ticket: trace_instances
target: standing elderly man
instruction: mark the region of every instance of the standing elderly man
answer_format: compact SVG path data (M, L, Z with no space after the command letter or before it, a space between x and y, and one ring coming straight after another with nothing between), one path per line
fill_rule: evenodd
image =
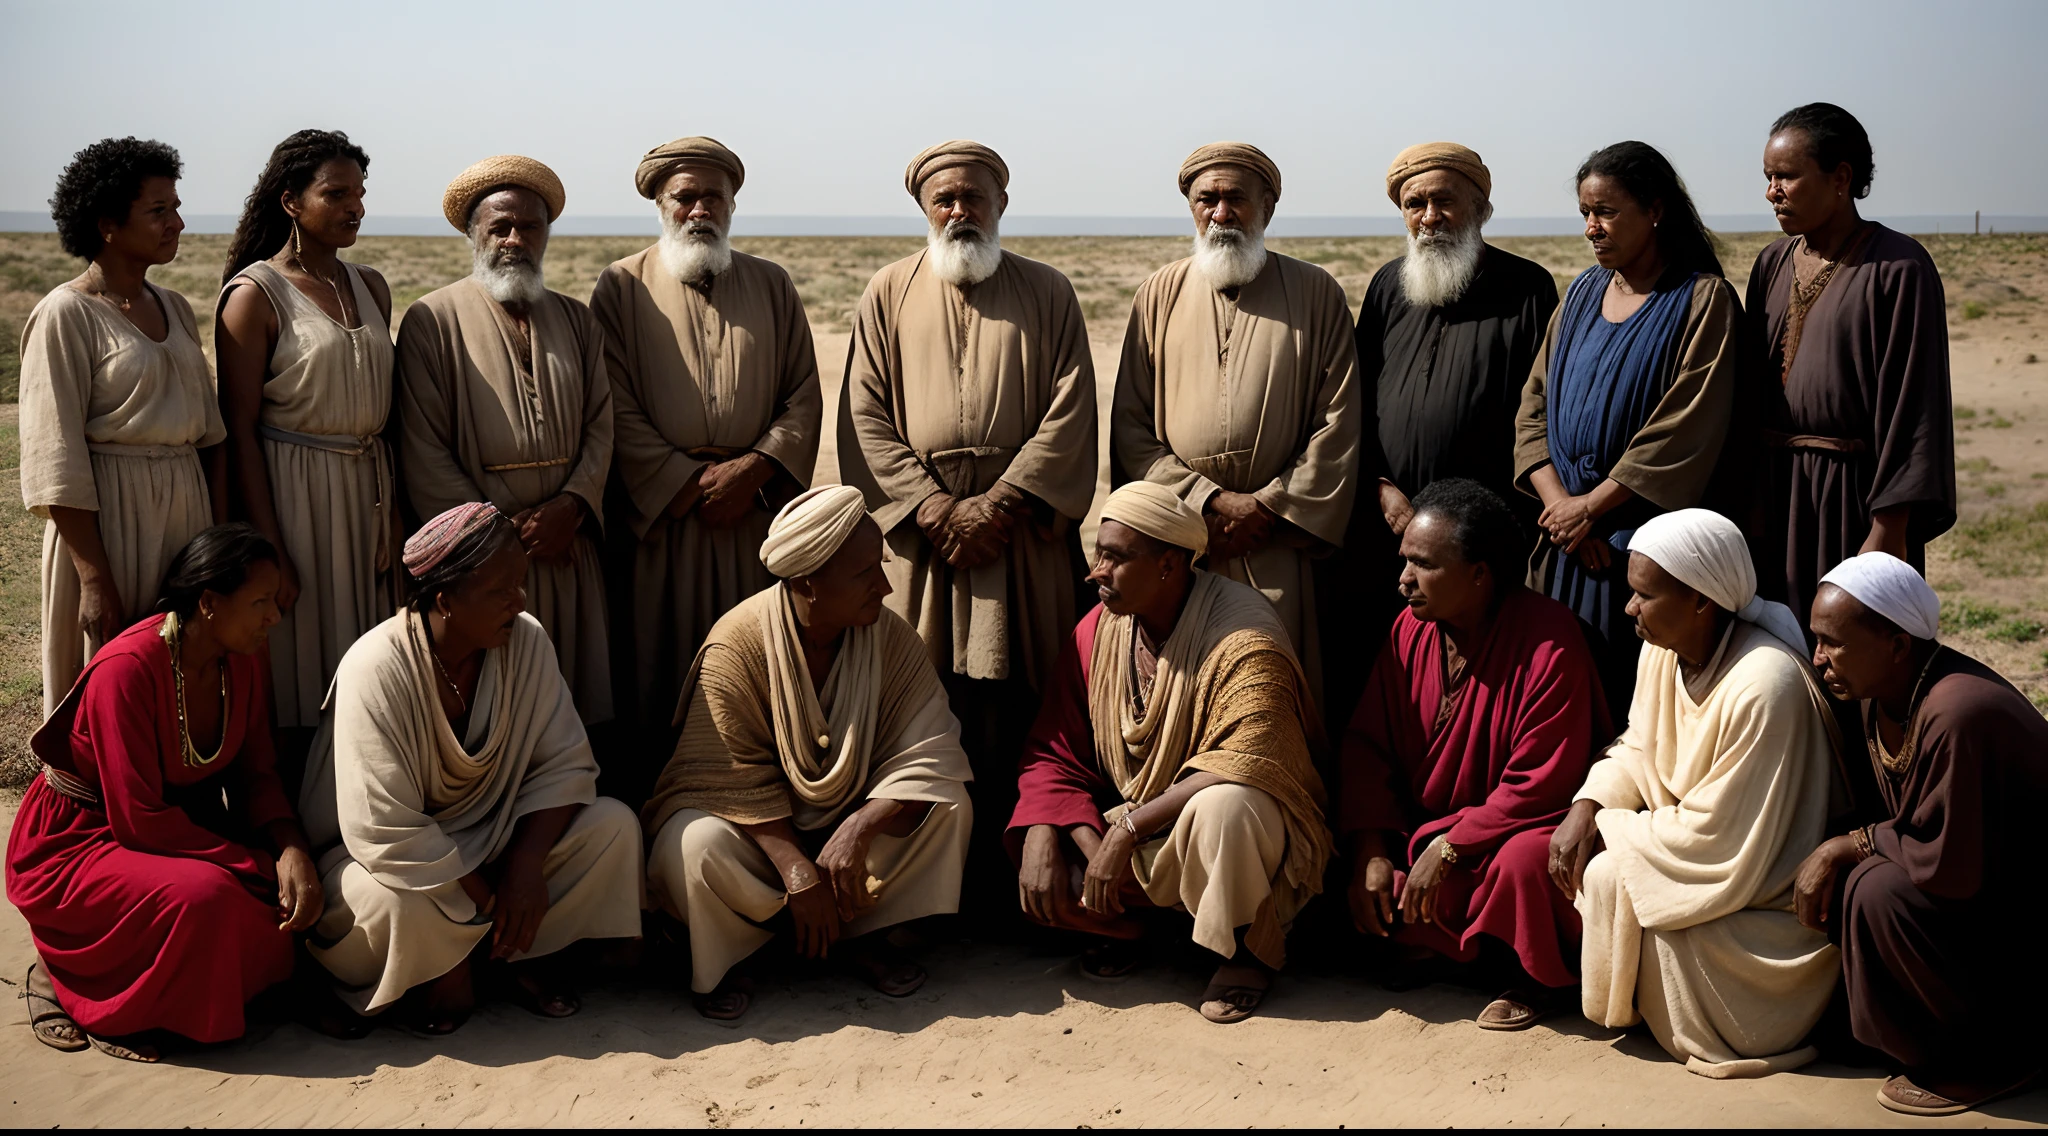
M1376 632L1401 608L1399 594L1376 584L1400 574L1398 542L1413 511L1411 499L1433 481L1470 478L1500 497L1532 529L1536 511L1513 483L1514 426L1522 391L1559 298L1549 270L1484 242L1481 229L1493 214L1491 172L1475 151L1453 142L1431 142L1408 147L1395 157L1387 172L1385 191L1404 216L1408 252L1379 268L1359 309L1356 337L1363 418L1360 485L1345 551L1319 564L1323 618L1330 625ZM1361 655L1328 659L1325 682L1333 712L1348 708L1371 660ZM1365 587L1341 587L1361 579L1372 581Z
M1311 739L1320 739L1304 677L1271 605L1247 586L1192 567L1210 538L1202 516L1165 486L1139 481L1116 490L1105 503L1092 573L1101 601L1077 626L1026 750L1007 838L1019 868L1019 897L1026 914L1039 924L1102 936L1080 965L1096 978L1120 979L1139 963L1136 941L1144 929L1126 911L1146 907L1174 908L1193 916L1192 939L1222 960L1199 1006L1204 1018L1223 1025L1254 1014L1284 958L1287 927L1320 885L1332 845L1323 819L1323 789L1310 758Z
M863 508L861 492L843 485L807 490L776 515L758 557L779 583L736 606L712 628L685 685L686 727L643 815L652 838L647 888L653 901L688 925L696 1007L713 1020L736 1020L751 1002L750 983L730 971L773 937L767 921L787 909L801 954L843 960L884 995L907 998L924 984L926 971L891 947L881 933L907 920L956 910L973 811L964 786L970 775L956 720L922 642L908 623L883 608L889 593L883 535Z
M654 245L608 266L595 285L591 306L603 329L614 396L616 467L611 574L621 669L634 678L619 685L625 716L665 734L676 718L684 671L709 628L731 607L773 583L756 554L774 511L810 483L817 451L823 409L811 332L800 298L785 269L731 249L728 229L745 168L734 153L713 139L689 136L655 148L642 157L634 179L639 193L657 204L663 235ZM643 790L652 768L631 771Z
M528 556L527 603L551 639L581 719L588 725L614 716L604 580L596 537L601 534L603 493L613 451L612 393L605 371L602 334L584 303L545 288L543 265L551 225L565 207L564 189L552 169L530 158L510 155L487 158L462 172L444 193L444 214L473 244L473 275L422 297L407 312L397 339L401 468L409 501L420 517L434 517L463 503L488 501L516 525Z
M1094 372L1081 310L1072 284L1053 267L1002 250L998 233L1010 172L1000 156L980 143L955 139L918 153L906 170L905 187L927 214L928 248L878 271L858 306L840 417L841 477L861 490L890 544L891 609L918 629L948 686L976 772L976 805L985 816L1008 815L1018 752L1062 644L1074 625L1082 564L1077 531L1093 496L1098 462ZM1007 890L1009 871L996 831L978 834L970 868L970 904Z
M1830 932L1842 947L1851 1026L1858 1041L1884 1052L1902 1070L1883 1085L1878 1098L1886 1109L1914 1115L1942 1115L1977 1107L2030 1082L2043 1071L2044 1045L2014 1009L2028 982L2016 945L2039 943L2048 904L2048 883L2037 868L2035 814L2048 792L2048 724L2020 691L1985 665L1937 642L1941 602L1907 561L1873 550L1844 561L1820 579L1810 621L1824 680L1836 698L1858 705L1886 819L1824 842L1803 863L1795 884L1798 919L1813 932Z
M1356 489L1360 416L1353 328L1342 289L1324 269L1265 249L1264 234L1281 192L1280 172L1255 146L1227 141L1200 147L1183 162L1177 181L1195 219L1193 255L1156 271L1137 291L1116 384L1111 445L1113 482L1145 480L1165 485L1202 514L1209 528L1208 569L1253 586L1271 601L1320 698L1318 618L1310 560L1342 545Z

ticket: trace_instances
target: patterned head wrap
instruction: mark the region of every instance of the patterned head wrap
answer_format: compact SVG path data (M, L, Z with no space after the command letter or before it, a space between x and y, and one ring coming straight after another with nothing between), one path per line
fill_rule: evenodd
M1707 509L1689 508L1659 515L1640 526L1629 540L1629 552L1643 554L1674 577L1743 621L1757 625L1803 656L1807 650L1802 626L1786 605L1758 597L1755 570L1744 534L1731 520Z
M429 521L405 543L402 560L407 572L416 579L422 579L464 539L489 525L500 514L489 502L470 502L451 508Z
M678 139L652 149L643 156L635 171L635 185L640 195L651 200L660 192L663 182L678 166L688 163L704 164L723 170L731 179L733 193L737 194L744 181L745 172L743 164L737 155L714 138L693 136Z
M1407 180L1422 173L1439 169L1451 170L1468 178L1477 186L1482 197L1490 200L1491 178L1489 170L1475 151L1459 144L1447 142L1432 142L1414 145L1400 152L1390 165L1386 177L1387 194L1394 204L1400 206L1400 189Z
M932 146L922 151L911 160L905 171L905 188L914 198L918 198L923 182L942 169L969 164L979 164L990 170L996 178L999 190L1006 191L1010 176L1007 165L993 149L974 141L956 139Z
M558 219L566 205L565 190L557 175L546 165L533 159L517 155L499 155L479 161L458 175L444 191L444 216L457 231L468 232L471 213L477 201L491 191L512 186L528 189L543 200L550 225Z
M1106 499L1101 515L1103 520L1114 520L1146 535L1191 552L1198 557L1207 550L1208 528L1200 513L1163 485L1147 481L1135 481L1120 487Z
M1822 577L1821 583L1839 587L1872 611L1886 619L1915 639L1936 640L1939 631L1940 599L1923 577L1906 562L1884 552L1874 551L1861 554L1844 561Z
M1249 144L1237 142L1217 142L1200 147L1190 154L1179 169L1178 184L1181 195L1186 196L1192 183L1203 171L1218 165L1233 165L1253 171L1263 177L1276 200L1281 196L1281 176L1276 164L1260 149Z
M760 553L764 566L776 577L787 579L805 577L819 570L841 547L867 515L862 491L846 485L816 487L797 496L779 511L771 523Z

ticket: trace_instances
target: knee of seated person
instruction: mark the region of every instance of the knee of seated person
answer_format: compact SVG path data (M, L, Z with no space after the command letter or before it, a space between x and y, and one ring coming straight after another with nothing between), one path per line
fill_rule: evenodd
M582 808L575 819L574 827L593 829L614 835L631 834L637 837L639 825L637 816L632 809L616 799L598 796L594 801Z
M253 910L262 909L246 887L227 869L208 862L190 859L167 857L153 893L167 906L184 909L207 909L209 918L225 916L236 907L247 906Z
M1241 784L1226 782L1205 787L1189 798L1186 808L1191 824L1202 827L1221 826L1233 829L1245 829L1263 824L1262 814L1270 810L1277 811L1277 802L1264 790Z
M1895 862L1885 859L1873 859L1860 866L1844 889L1845 928L1853 930L1860 927L1873 929L1894 927L1900 923L1902 915L1912 907L1924 905L1924 897L1905 870Z

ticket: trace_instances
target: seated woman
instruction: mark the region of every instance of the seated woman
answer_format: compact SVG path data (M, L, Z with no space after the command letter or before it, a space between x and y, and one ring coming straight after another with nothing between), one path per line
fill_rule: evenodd
M470 503L442 513L406 542L403 561L416 589L409 607L364 635L341 660L326 719L310 753L302 804L330 905L313 930L311 952L337 979L342 1000L359 1014L377 1014L417 988L406 1021L415 1032L440 1036L458 1029L474 1006L471 958L508 964L506 991L538 1016L567 1017L581 1008L564 977L528 964L584 939L639 938L642 853L638 822L624 804L594 795L598 768L549 637L524 608L527 559L516 528L489 504Z
M28 923L39 956L27 979L31 1026L39 1040L62 1051L95 1047L131 1061L156 1061L161 1034L214 1043L242 1035L246 1002L293 972L292 932L310 925L323 911L322 889L303 835L277 775L258 655L278 618L276 550L250 526L236 523L203 530L172 561L158 610L100 649L30 744L45 766L21 802L8 842L6 893Z
M1482 1029L1524 1029L1569 1000L1560 994L1576 984L1579 917L1545 875L1550 834L1583 782L1593 750L1611 737L1608 714L1579 622L1565 605L1522 586L1523 548L1519 527L1505 503L1476 481L1447 478L1419 492L1402 544L1401 592L1407 603L1381 650L1342 744L1343 827L1355 849L1348 904L1360 932L1393 939L1417 965L1405 981L1415 985L1435 977L1437 959L1475 964L1504 990L1476 1019Z

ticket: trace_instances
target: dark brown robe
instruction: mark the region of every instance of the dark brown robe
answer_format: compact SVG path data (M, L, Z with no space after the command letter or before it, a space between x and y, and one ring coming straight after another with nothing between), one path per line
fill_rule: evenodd
M1823 573L1861 550L1875 510L1910 505L1907 560L1924 569L1924 546L1956 520L1953 429L1944 290L1933 261L1918 241L1872 222L1874 230L1849 254L1808 311L1790 370L1784 366L1786 324L1794 280L1794 238L1780 239L1760 253L1749 280L1745 308L1757 322L1768 361L1754 382L1764 400L1769 467L1762 493L1766 510L1755 550L1761 592L1785 601L1804 621Z
M2016 998L2026 987L2026 975L2048 917L2048 879L2039 871L2036 812L2048 795L2048 723L2023 695L1983 663L1944 648L1928 670L1913 756L1902 776L1875 770L1890 818L1874 827L1875 854L1847 875L1841 907L1844 969L1854 1036L1910 1069L1961 1062L1964 1067L2038 1059L2043 1049Z

